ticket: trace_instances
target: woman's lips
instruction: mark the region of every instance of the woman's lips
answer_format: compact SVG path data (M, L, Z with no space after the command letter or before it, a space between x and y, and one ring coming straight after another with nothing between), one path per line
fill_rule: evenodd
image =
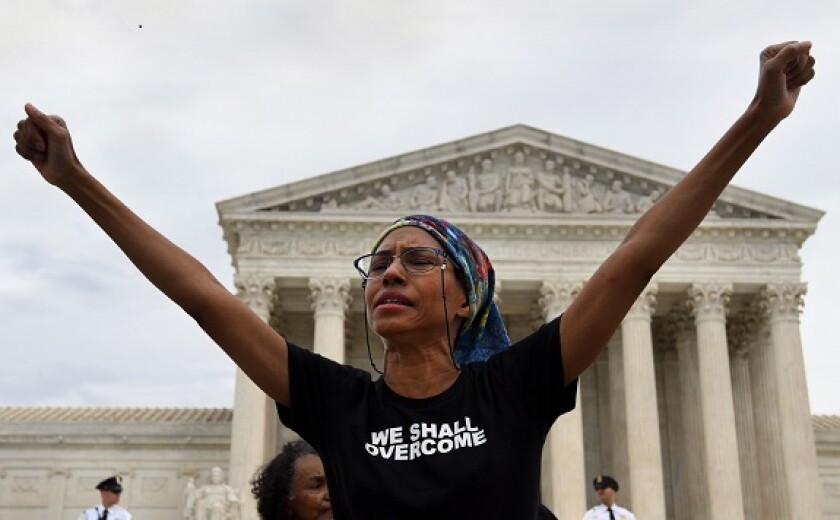
M394 292L386 292L377 297L374 306L376 308L383 306L398 306L403 307L408 306L412 306L412 302L410 300L400 293Z

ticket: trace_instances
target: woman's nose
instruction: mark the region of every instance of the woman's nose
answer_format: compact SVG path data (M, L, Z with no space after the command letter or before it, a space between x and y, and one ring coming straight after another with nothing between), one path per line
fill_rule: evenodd
M403 266L398 256L393 258L383 274L383 283L394 282L400 282L404 281L406 274Z

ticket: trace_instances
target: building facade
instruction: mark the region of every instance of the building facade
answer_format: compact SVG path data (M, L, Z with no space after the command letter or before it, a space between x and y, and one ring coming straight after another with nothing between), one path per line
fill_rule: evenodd
M199 483L209 482L212 467L228 467L232 410L225 409L157 409L0 407L0 520L77 520L83 509L99 504L100 498L95 485L110 475L122 475L125 490L119 502L139 520L182 520L183 494L190 479Z
M641 518L734 519L767 516L795 519L840 516L840 472L836 447L817 455L816 438L830 446L837 439L831 427L825 435L810 414L798 319L807 288L801 279L800 245L814 232L823 212L732 186L726 190L697 231L660 270L632 308L601 358L581 377L578 407L555 423L544 452L542 500L562 519L579 519L594 500L588 484L594 474L611 473L622 483L622 501ZM639 216L685 174L673 169L529 127L518 125L220 202L217 207L234 269L237 294L260 316L289 339L337 361L370 369L362 291L351 261L368 251L379 232L399 215L433 212L458 224L485 249L496 267L498 303L513 340L562 313L591 274L618 244ZM293 434L278 423L272 403L239 371L229 446L229 479L248 502L247 484L253 472ZM382 365L382 346L371 336L373 362ZM257 518L248 503L245 518Z
M170 409L49 408L0 407L0 520L77 520L80 511L98 502L100 496L93 486L109 474L123 475L125 487L121 500L140 520L183 520L185 493L192 481L198 487L211 482L212 468L219 467L228 472L233 410ZM820 483L823 496L823 520L840 520L840 416L813 416ZM239 489L240 499L248 489Z
M623 499L641 518L744 518L785 511L792 518L819 518L822 505L799 329L799 315L805 290L798 250L815 229L822 212L730 186L697 231L660 270L629 313L603 357L580 380L579 407L556 423L545 449L543 500L562 518L575 518L587 507L589 475L611 472L623 483ZM236 288L249 305L289 338L331 358L359 366L368 365L361 289L350 265L353 258L367 252L380 230L401 213L424 212L439 214L457 223L486 250L496 267L501 311L514 340L563 311L589 276L618 244L638 217L685 173L525 126L515 126L225 201L217 205L236 274ZM273 420L266 420L264 428L251 428L268 407L243 376L238 382L236 410L251 406L242 450L271 445ZM247 475L266 454L242 452L233 474ZM237 450L235 423L232 453Z

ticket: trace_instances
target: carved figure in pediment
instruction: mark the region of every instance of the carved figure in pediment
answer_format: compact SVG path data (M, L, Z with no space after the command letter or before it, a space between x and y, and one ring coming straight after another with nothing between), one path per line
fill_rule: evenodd
M436 177L432 176L428 176L425 183L415 187L412 192L409 199L409 207L412 209L433 210L437 210L439 195L440 197L440 190L438 186Z
M605 193L602 204L602 210L606 213L617 214L632 213L635 209L630 195L623 187L621 180L616 179L613 182L610 189Z
M466 179L462 177L458 177L454 170L450 170L446 172L445 181L441 187L439 203L439 208L443 211L465 211L469 209L469 187Z
M508 170L505 180L505 191L504 207L507 211L518 208L534 210L535 206L534 176L531 169L525 165L523 152L517 151L514 155L514 163Z
M402 208L405 204L403 195L397 192L394 192L388 184L384 184L379 188L381 196L377 197L370 195L364 200L352 206L359 209L373 209L394 211Z
M545 161L545 169L537 172L536 179L536 206L539 211L544 211L552 209L559 211L563 210L563 197L565 190L561 180L556 173L556 163L552 160Z
M481 173L476 176L472 168L468 174L470 190L469 195L469 203L471 211L493 211L497 212L501 209L502 195L502 179L499 173L493 170L492 160L488 158L483 160Z
M333 196L327 196L323 201L320 208L320 211L327 211L339 208L338 207L338 201Z
M660 191L654 188L649 194L645 196L641 196L638 200L635 207L637 212L644 212L649 208L658 200L661 195Z
M586 213L598 213L602 212L602 207L595 197L592 188L594 181L594 176L591 174L587 174L584 178L578 179L576 183L576 208L579 212Z

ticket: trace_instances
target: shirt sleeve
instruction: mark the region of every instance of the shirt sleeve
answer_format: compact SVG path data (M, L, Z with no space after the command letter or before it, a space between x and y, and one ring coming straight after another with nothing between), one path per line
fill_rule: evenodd
M360 398L371 376L365 371L337 363L327 358L287 342L288 348L289 380L290 396L291 402L289 407L277 404L278 414L283 424L295 431L315 448L319 449L323 442L325 433L340 425L332 424L349 403Z
M557 417L575 408L577 389L577 379L564 386L563 365L562 361L559 328L560 316L542 325L535 331L503 352L487 360L487 371L507 393L520 401L539 423L540 429L546 434Z

